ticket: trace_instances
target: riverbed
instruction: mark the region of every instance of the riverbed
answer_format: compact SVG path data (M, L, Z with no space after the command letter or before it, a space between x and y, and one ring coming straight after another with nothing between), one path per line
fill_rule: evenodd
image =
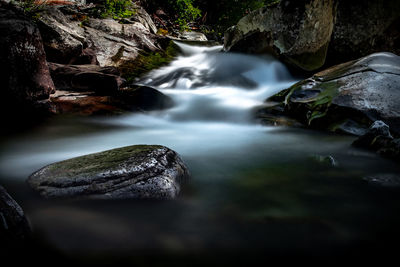
M64 254L77 258L100 255L104 257L119 255L129 258L144 255L208 255L218 253L252 252L258 255L327 254L344 253L350 248L375 248L379 243L398 238L400 196L396 189L372 185L363 178L371 174L398 173L400 169L398 165L369 152L350 147L355 137L296 128L263 126L254 119L254 111L269 96L289 87L297 81L281 63L271 58L220 52L221 47L196 47L180 44L182 54L168 66L151 72L135 83L154 87L173 99L176 105L168 110L103 117L85 117L63 116L56 117L33 129L3 138L0 144L0 181L23 207L35 233L50 246ZM177 200L165 201L122 200L114 201L90 200L43 200L27 186L26 179L31 173L48 164L76 156L134 144L155 144L164 145L178 152L189 167L191 177ZM331 155L336 164L318 160Z

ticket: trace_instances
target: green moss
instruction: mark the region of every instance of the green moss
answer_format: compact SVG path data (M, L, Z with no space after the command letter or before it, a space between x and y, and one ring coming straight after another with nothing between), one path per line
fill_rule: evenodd
M133 60L124 62L119 66L119 70L120 70L123 78L130 82L134 81L135 79L152 70L168 64L178 55L179 47L171 40L167 47L164 51L154 52L141 52L138 57Z
M320 94L317 96L307 104L308 108L310 111L308 118L308 125L310 125L313 120L321 118L325 116L328 112L333 99L339 94L338 90L338 86L337 82L327 82L325 83L321 83L317 88L322 89Z
M155 149L161 148L163 146L151 145L135 145L101 152L78 157L55 163L48 167L49 172L54 179L67 176L72 177L81 177L104 171L110 171L114 168L118 168L118 165L133 156L139 156L140 154L149 152Z
M280 102L285 105L289 112L298 112L294 110L302 110L301 114L296 114L296 116L306 113L305 115L307 124L310 125L314 120L322 118L327 115L333 99L339 94L338 89L339 85L336 81L324 82L317 84L313 89L322 91L318 95L300 102L292 103L290 99L294 92L302 89L303 85L310 81L306 80L295 84L289 88L282 91L269 98L268 100Z

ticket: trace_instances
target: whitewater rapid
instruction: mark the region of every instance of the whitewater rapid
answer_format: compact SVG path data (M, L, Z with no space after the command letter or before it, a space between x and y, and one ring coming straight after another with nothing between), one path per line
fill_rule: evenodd
M177 42L182 52L176 59L166 66L151 72L135 83L154 87L174 100L175 106L167 110L131 114L115 117L76 118L67 120L57 119L37 131L28 133L16 138L14 142L9 140L3 147L0 164L0 172L10 174L6 177L25 177L35 170L53 162L73 157L123 146L138 144L157 144L169 146L185 157L194 158L198 156L211 155L218 156L238 150L247 149L259 143L279 142L279 136L265 138L265 132L275 130L258 125L253 119L253 109L262 103L268 97L288 87L295 82L284 65L272 58L221 52L222 46L206 47L192 46Z

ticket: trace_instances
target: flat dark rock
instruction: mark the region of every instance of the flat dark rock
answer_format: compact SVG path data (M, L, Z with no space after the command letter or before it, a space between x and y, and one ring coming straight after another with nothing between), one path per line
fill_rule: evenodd
M74 158L48 165L29 176L28 183L45 198L87 197L101 199L124 199L131 198L172 199L176 197L180 191L181 184L190 176L184 163L177 153L164 146L154 145L135 145L106 151Z

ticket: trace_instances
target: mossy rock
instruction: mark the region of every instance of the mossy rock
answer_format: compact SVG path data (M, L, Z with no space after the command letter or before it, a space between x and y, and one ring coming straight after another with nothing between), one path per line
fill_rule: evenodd
M82 156L51 164L41 169L34 173L29 177L28 181L32 188L37 191L46 198L87 197L105 199L138 198L171 199L176 197L180 190L180 186L189 176L187 168L177 153L164 146L154 145L135 145Z
M400 133L400 104L398 100L400 96L400 57L390 53L376 53L357 60L338 65L318 73L308 79L301 81L271 97L267 101L282 105L281 114L275 114L288 116L297 120L307 127L337 132L359 135L364 134L366 129L376 120L382 120L389 125L393 132ZM272 111L265 109L263 115Z
M179 47L172 40L168 40L167 44L163 50L157 51L144 51L142 50L136 58L132 60L125 61L119 65L119 69L122 75L128 82L132 82L152 70L166 65L172 61L176 57L180 51ZM119 52L122 56L123 51ZM117 57L114 61L118 61ZM114 56L118 57L118 55Z

